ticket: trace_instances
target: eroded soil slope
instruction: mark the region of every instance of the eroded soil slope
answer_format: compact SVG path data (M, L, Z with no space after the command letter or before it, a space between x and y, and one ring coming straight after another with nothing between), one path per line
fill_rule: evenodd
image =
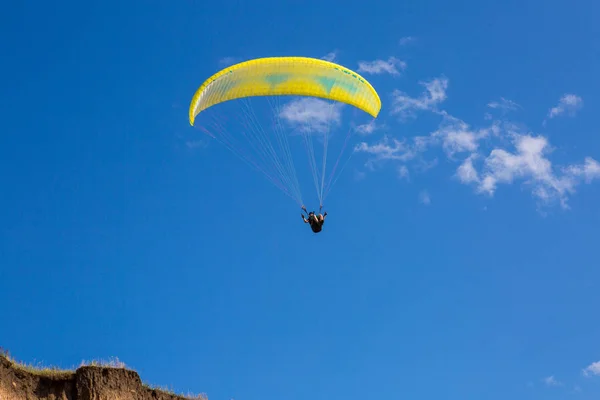
M62 372L38 373L29 371L13 363L4 356L0 356L0 400L183 400L187 398L174 395L158 390L151 389L143 385L137 372L123 368L115 368L92 366L83 366L72 372Z

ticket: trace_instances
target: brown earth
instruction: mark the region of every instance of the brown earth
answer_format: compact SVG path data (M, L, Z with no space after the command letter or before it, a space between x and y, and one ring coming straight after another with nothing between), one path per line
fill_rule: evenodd
M14 362L5 356L0 355L0 400L182 400L190 398L168 393L159 389L153 389L143 384L137 372L124 368L119 368L99 366L82 366L73 371L37 371L26 368Z

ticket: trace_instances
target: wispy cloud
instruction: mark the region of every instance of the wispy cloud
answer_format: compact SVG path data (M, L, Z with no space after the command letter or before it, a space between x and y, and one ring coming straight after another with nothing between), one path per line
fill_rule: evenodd
M458 168L456 174L458 178L462 183L466 184L479 183L480 179L479 175L473 164L473 160L477 158L477 154L473 154L466 158L463 162Z
M407 166L403 165L401 165L398 169L398 177L401 179L410 180L410 174Z
M401 148L403 152L402 160L405 161L416 158L430 148L437 146L441 146L448 158L452 158L455 154L462 153L474 153L480 148L480 142L484 139L500 135L500 127L498 123L494 123L485 128L473 129L465 122L442 111L443 119L436 130L426 136L417 136L413 137L410 144L405 140L400 141L396 139L390 140L389 136L385 136L382 141L373 145L363 144L356 150L367 152L371 154L382 152L388 154L391 148L400 151ZM423 171L429 169L438 164L436 159L430 162L421 161ZM397 145L392 146L391 143L402 143L401 147Z
M521 106L515 102L511 100L506 99L502 96L499 101L493 101L487 104L488 108L497 109L503 111L503 112L514 111L521 108Z
M380 162L393 160L403 162L413 159L417 153L414 147L404 142L386 135L378 142L371 145L365 142L361 142L355 146L355 152L360 152L368 154L370 157L366 164L366 165L372 169L376 163Z
M402 46L404 46L414 42L415 40L416 42L416 38L412 36L405 36L407 37L403 37L399 40L399 44Z
M439 113L444 117L437 130L425 136L415 136L409 140L405 139L399 140L387 134L380 140L372 144L361 142L356 146L355 151L366 153L371 156L367 164L372 166L376 163L384 161L393 160L404 162L415 160L415 168L423 172L435 167L438 163L437 158L426 162L421 156L432 147L441 146L449 159L458 153L473 153L479 149L479 142L486 138L499 135L500 128L496 123L488 127L475 130L463 121L443 111Z
M562 383L559 381L553 376L551 376L544 378L543 381L547 386L562 386Z
M391 57L387 60L382 60L380 59L372 61L359 61L358 66L358 72L372 74L382 74L387 73L396 76L400 75L401 71L405 70L407 65L405 62L394 57Z
M279 114L280 117L285 120L293 126L305 132L328 132L333 125L339 125L341 120L341 113L342 103L332 103L316 98L308 97L292 101L283 106Z
M583 102L582 98L574 94L566 94L561 97L558 105L550 109L547 116L551 119L555 117L563 115L574 116L578 110L580 110L583 106Z
M600 163L594 159L590 157L586 157L583 164L575 165L571 165L565 168L565 172L569 175L573 177L581 178L587 183L591 183L595 179L600 179Z
M419 192L419 202L425 205L430 205L431 203L431 198L429 194L426 190Z
M587 377L594 376L600 376L600 361L598 361L591 364L585 368L583 370L583 375Z
M415 160L414 169L420 172L425 172L437 166L439 162L438 158L432 158L434 159L428 161L421 157Z
M334 62L337 58L339 52L337 51L339 50L335 50L331 52L320 58L327 61Z
M401 119L415 116L417 111L436 110L437 105L446 100L447 96L446 91L448 87L448 79L444 77L440 77L424 82L419 83L425 87L425 91L417 98L411 97L404 92L395 89L392 95L391 114L400 116Z
M448 157L452 157L457 153L462 153L466 152L473 153L479 149L479 141L492 135L498 135L500 130L498 124L492 124L490 127L474 130L465 122L442 111L444 118L438 129L430 135L431 140L437 140L441 141L442 146Z
M365 136L370 135L386 127L384 126L386 125L377 123L374 119L368 123L359 125L358 125L354 128L355 132L356 132L360 135L364 135Z

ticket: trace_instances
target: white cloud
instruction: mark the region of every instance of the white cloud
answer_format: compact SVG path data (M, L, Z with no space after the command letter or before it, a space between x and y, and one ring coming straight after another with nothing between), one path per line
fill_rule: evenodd
M405 62L394 57L390 57L387 61L379 59L374 61L359 61L358 66L358 72L373 74L380 74L387 73L395 76L400 75L400 72L407 68Z
M413 117L417 111L435 110L437 105L444 101L447 97L446 92L448 85L448 79L444 77L439 77L426 82L420 82L421 85L425 87L425 91L417 98L410 97L405 93L396 89L393 93L391 115L398 115L402 118Z
M562 386L562 383L557 380L556 379L554 376L550 376L543 379L544 383L548 386Z
M474 153L479 149L481 141L488 138L500 136L501 132L501 126L497 121L486 127L477 129L473 129L465 122L457 118L450 115L444 111L440 111L439 114L443 115L443 119L438 128L427 136L418 136L413 138L414 143L413 150L417 153L421 153L433 146L441 145L448 158L452 158L456 153Z
M389 161L391 160L396 161L405 162L414 158L417 153L414 147L409 145L404 141L400 141L394 138L390 139L386 134L380 141L372 145L362 142L356 145L354 149L355 152L359 152L366 153L372 157L364 164L372 170L376 162Z
M410 176L408 168L404 165L403 165L398 168L398 176L400 179L404 179L409 180L410 178Z
M471 153L476 152L479 146L479 141L492 135L498 135L500 131L498 124L493 124L488 128L484 128L477 130L472 130L468 124L461 120L443 112L444 118L438 129L430 135L431 139L442 141L442 146L448 157L452 157L456 153L470 152Z
M600 178L600 163L597 161L590 157L585 157L583 165L571 165L566 168L566 173L571 176L581 178L583 178L586 183L591 183L592 180Z
M499 184L511 184L518 179L523 179L525 184L531 187L532 193L542 204L549 204L557 200L563 208L568 208L567 201L569 194L573 194L577 185L583 181L590 183L593 179L600 178L600 163L590 157L586 158L584 164L566 166L555 171L550 160L545 156L552 151L547 140L544 136L538 136L513 134L513 141L516 151L512 153L500 148L493 149L484 161L483 171L478 174L473 164L473 157L470 157L461 164L457 171L458 178L464 183L476 183L478 193L486 193L493 196Z
M336 60L338 53L338 51L336 50L329 53L322 57L322 59L328 61L333 62Z
M597 361L584 368L583 371L584 376L600 376L600 361Z
M433 146L441 145L447 156L451 158L457 153L473 153L477 151L481 140L499 134L500 130L499 125L493 124L489 127L476 130L471 129L465 122L442 111L441 113L444 117L437 130L426 136L414 136L410 143L405 140L392 139L389 135L385 135L381 141L372 145L362 142L354 149L358 152L364 152L374 156L368 163L386 160L394 160L405 162L419 157L418 161L420 170L425 171L437 165L437 158L430 162L423 161L419 156ZM371 131L367 127L363 127L364 131Z
M514 111L520 108L521 108L521 106L515 102L511 100L505 99L504 97L500 97L500 101L495 101L488 103L488 107L493 109L497 109L501 110L505 112L510 111Z
M377 124L375 120L373 120L368 123L359 125L354 128L354 129L358 134L366 136L366 135L370 135L379 130L384 128L386 126L382 124Z
M333 103L317 98L308 97L292 101L283 106L280 112L280 117L299 129L305 132L309 132L314 131L323 133L328 131L332 125L339 124L341 120L341 113L342 103Z
M417 38L410 36L405 36L407 37L403 37L399 40L399 44L402 46L409 44L417 40L415 39Z
M467 184L476 183L480 181L478 173L473 164L473 160L477 156L474 154L465 159L464 162L457 168L457 176L462 183Z
M559 100L559 104L549 110L548 115L549 118L553 118L561 115L566 114L570 116L574 116L578 110L583 107L583 102L582 98L574 94L566 94Z
M425 172L428 170L433 168L438 165L438 161L437 157L429 161L428 161L422 158L417 159L414 168L420 172ZM419 148L415 146L415 150L419 150Z
M427 205L431 204L431 199L429 193L426 191L421 191L419 195L419 200L421 204Z

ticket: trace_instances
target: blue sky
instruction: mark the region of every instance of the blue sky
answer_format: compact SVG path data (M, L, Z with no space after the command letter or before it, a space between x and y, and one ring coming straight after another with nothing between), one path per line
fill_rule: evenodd
M13 2L4 6L0 24L3 79L0 146L0 309L2 316L0 343L21 360L69 367L85 360L115 356L140 372L143 380L182 391L205 392L211 400L328 399L400 398L407 399L597 399L600 394L600 334L597 249L600 221L600 138L595 111L600 107L598 2L584 0L573 6L557 1L452 2L432 1L379 2L375 7L359 1L249 2L153 1ZM300 220L298 206L252 169L188 124L188 105L196 88L222 65L222 59L240 60L273 55L298 55L332 59L363 74L378 90L384 106L375 124L355 130L351 144L356 151L327 200L328 221L317 236ZM309 182L305 187L308 207L317 207ZM309 178L309 169L298 163L298 175ZM352 113L343 113L341 119L348 124Z

